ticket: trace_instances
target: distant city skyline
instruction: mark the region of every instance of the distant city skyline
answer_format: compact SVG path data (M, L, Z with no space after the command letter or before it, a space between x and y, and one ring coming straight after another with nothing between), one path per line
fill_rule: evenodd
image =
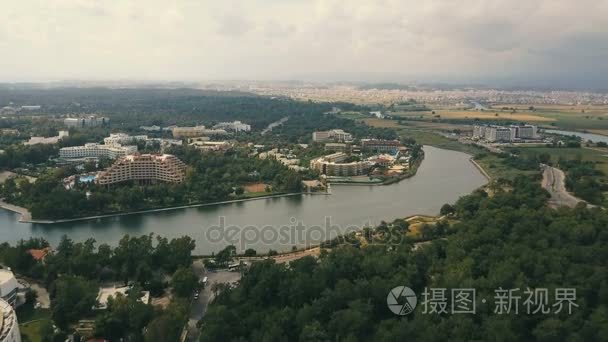
M420 1L310 0L197 1L181 0L170 2L162 1L100 2L77 0L61 0L46 2L25 0L11 2L2 6L6 19L0 22L0 82L26 82L72 80L121 80L197 82L215 80L282 80L423 83L433 82L506 86L605 89L608 76L608 20L608 2L599 0L481 1Z

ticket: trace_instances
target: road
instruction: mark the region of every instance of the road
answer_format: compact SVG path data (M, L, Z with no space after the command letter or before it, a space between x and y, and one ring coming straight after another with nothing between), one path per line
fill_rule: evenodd
M198 300L193 300L188 325L188 341L198 341L199 337L199 330L196 326L196 323L203 318L206 312L208 304L213 300L214 295L211 290L213 283L232 283L240 280L240 272L231 272L226 270L208 271L203 266L202 260L195 260L193 263L193 269L201 281L206 276L208 279L204 289L200 293Z
M567 191L565 187L565 173L559 169L546 165L540 165L543 169L543 175L542 186L552 195L548 202L549 206L555 208L562 206L566 206L572 208L576 206L579 202L583 202L582 200L574 196Z

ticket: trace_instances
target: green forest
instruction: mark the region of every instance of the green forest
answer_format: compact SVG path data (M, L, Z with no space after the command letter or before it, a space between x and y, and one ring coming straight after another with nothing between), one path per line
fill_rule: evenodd
M224 290L210 307L203 326L201 341L508 341L607 341L608 334L608 214L600 209L578 208L553 210L544 206L549 195L535 182L524 177L513 180L512 191L499 191L491 197L481 190L462 198L445 212L453 212L450 225L440 224L441 230L430 235L442 237L419 248L413 248L412 242L406 239L398 243L370 245L360 249L357 244L341 244L324 253L318 261L308 257L283 265L268 261L253 264L237 288ZM407 286L420 296L427 288L476 288L476 314L440 313L424 314L420 307L407 316L395 316L387 307L387 295L392 288L400 285ZM548 288L550 304L554 302L555 288L576 288L576 306L569 315L566 309L559 312L526 314L523 291L527 289ZM494 305L495 289L520 289L519 313L496 313Z
M195 247L195 241L186 236L169 240L163 237L150 235L135 237L125 235L114 248L106 244L97 245L93 238L82 242L74 242L66 236L42 262L33 259L27 250L48 247L48 241L32 238L12 246L5 242L0 245L0 262L19 274L41 283L48 289L51 301L50 320L45 320L40 333L46 342L67 340L67 332L71 332L79 320L88 319L93 322L93 335L113 341L177 341L189 314L188 299L194 289L199 286L198 279L191 269L192 259L191 253ZM119 295L109 301L107 310L99 311L92 309L96 305L99 286L109 283L132 285L126 296ZM169 295L169 286L173 289L171 303L165 309L142 303L138 300L144 290L157 297ZM31 290L26 296L27 302L18 310L18 315L31 308L37 298Z

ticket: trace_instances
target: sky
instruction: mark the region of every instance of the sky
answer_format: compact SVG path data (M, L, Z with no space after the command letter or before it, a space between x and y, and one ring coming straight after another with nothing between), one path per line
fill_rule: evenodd
M262 80L362 81L494 83L510 84L608 87L608 0L252 0L171 0L38 0L3 0L0 24L0 82L66 80L141 80L160 81Z

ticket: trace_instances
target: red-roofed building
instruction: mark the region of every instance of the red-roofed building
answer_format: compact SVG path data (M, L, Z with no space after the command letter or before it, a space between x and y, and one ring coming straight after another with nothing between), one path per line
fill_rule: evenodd
M39 249L30 249L26 251L37 261L44 261L45 257L50 253L51 249L50 247L45 247L47 248Z

